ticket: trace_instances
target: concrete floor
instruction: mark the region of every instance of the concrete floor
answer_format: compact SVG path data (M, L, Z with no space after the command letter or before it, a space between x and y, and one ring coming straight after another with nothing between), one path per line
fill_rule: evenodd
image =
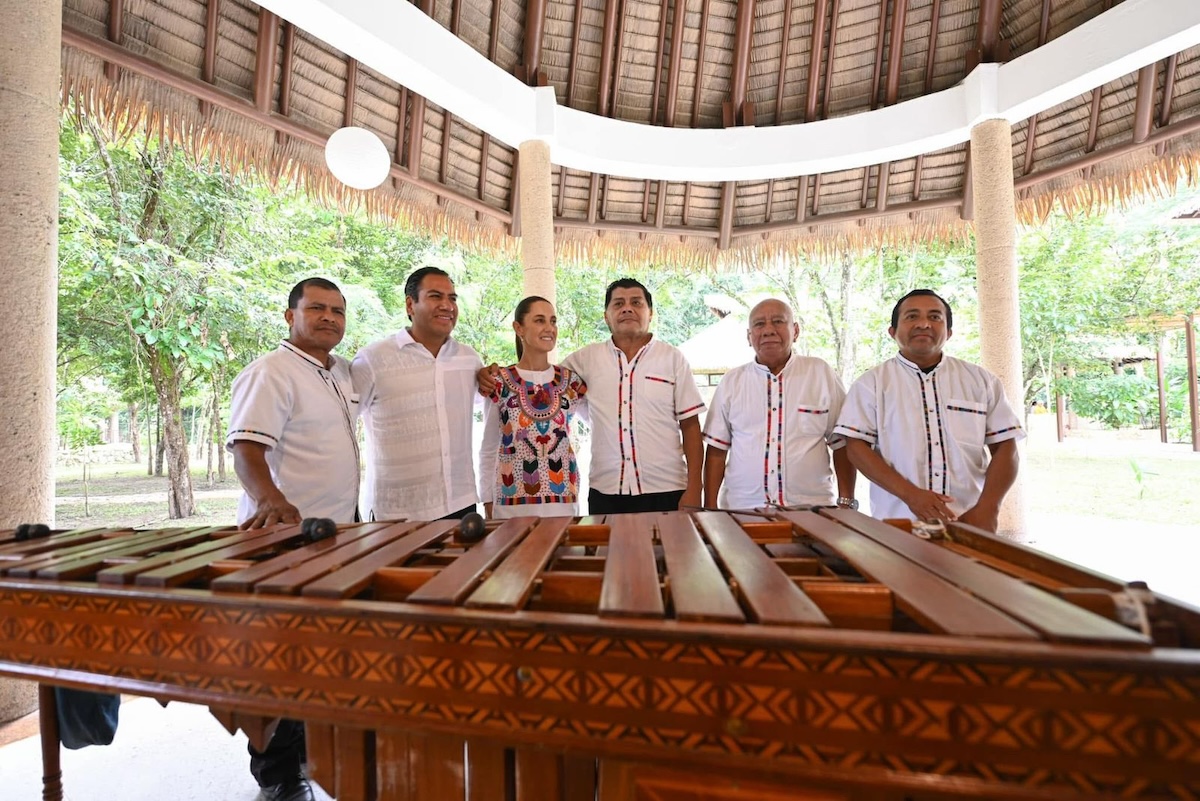
M63 778L66 801L254 801L259 798L258 787L249 772L246 738L242 733L231 737L204 707L171 702L165 709L152 699L138 698L122 703L119 726L113 744L103 747L95 746L75 751L62 750ZM31 726L28 718L3 728L31 735L0 747L0 799L7 801L38 801L42 798L40 744L36 731L36 712ZM317 801L330 801L330 797L315 786Z

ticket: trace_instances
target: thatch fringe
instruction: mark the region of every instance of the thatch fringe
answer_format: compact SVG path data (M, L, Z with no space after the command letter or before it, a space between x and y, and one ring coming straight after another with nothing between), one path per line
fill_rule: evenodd
M106 79L99 59L66 47L63 51L61 101L64 112L90 118L116 141L125 141L139 132L229 176L263 181L274 190L289 188L302 192L315 201L347 213L361 211L375 221L393 223L437 237L446 237L473 251L508 258L516 258L517 242L498 221L477 221L475 212L450 203L441 208L432 193L401 183L394 188L391 180L374 190L364 192L345 186L326 169L321 148L288 136L276 137L276 132L236 113L212 107L203 114L196 98L124 70L115 83Z
M1193 134L1169 142L1164 156L1157 156L1153 145L1097 165L1088 178L1077 172L1037 185L1031 196L1017 201L1018 222L1027 226L1042 225L1056 206L1070 216L1103 214L1109 211L1128 208L1133 204L1149 199L1162 199L1172 195L1182 186L1195 187L1200 179L1200 135Z
M519 243L497 219L483 217L453 201L440 206L433 192L401 182L364 192L346 187L327 170L321 148L277 133L234 112L212 107L203 112L193 97L123 69L116 83L106 79L100 59L68 47L63 50L62 106L69 113L88 116L119 142L141 132L231 176L262 180L274 189L295 188L324 205L348 212L362 210L368 217L452 240L468 250L504 259L517 258ZM925 241L966 241L971 225L961 220L955 209L921 211L913 220L903 213L832 224L822 223L819 217L790 231L738 235L736 229L730 249L721 251L712 237L566 229L556 235L556 257L561 264L612 264L665 267L697 271L752 269L778 259L833 259L842 254L881 247L906 248ZM1096 166L1089 178L1077 171L1037 185L1016 203L1019 222L1035 226L1045 220L1056 204L1070 214L1096 214L1148 197L1165 197L1183 182L1192 187L1200 180L1200 133L1170 141L1165 156L1157 157L1153 145Z

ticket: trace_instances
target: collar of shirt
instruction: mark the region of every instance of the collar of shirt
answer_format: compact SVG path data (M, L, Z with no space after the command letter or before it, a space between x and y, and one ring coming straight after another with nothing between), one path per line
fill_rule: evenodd
M449 337L440 349L436 357L421 343L417 342L412 336L408 328L404 327L399 330L395 335L396 341L400 349L414 347L418 349L432 360L453 356L458 343L453 337Z
M925 375L932 375L940 370L940 369L947 361L947 357L943 352L939 361L932 369L926 370L908 359L898 352L896 356L897 361L918 373Z
M656 341L651 333L651 339L636 352L633 359L629 359L630 362L634 361L641 355L647 351ZM624 356L624 351L615 344L611 336L606 342L610 350L619 357Z
M779 374L772 373L768 367L757 361L757 357L752 363L755 369L760 373L770 375L777 378L783 375L789 368L795 364L798 357L793 349L788 360L781 369Z
M280 348L289 351L311 363L314 367L327 370L331 368L323 364L309 354L303 351L288 341L284 341L280 343ZM330 360L331 366L334 360L331 354Z

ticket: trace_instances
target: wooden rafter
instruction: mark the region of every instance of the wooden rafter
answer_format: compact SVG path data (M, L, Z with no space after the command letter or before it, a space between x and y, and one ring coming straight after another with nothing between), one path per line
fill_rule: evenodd
M711 0L703 0L698 45L696 75L691 123L692 128L698 127L701 91L703 87L704 65L704 56L706 52L706 41L709 24L710 8Z
M908 0L895 0L889 35L888 56L884 103L889 106L895 104L899 98L899 94L905 30L907 18ZM882 211L887 208L891 169L891 162L885 162L879 165L875 209ZM864 178L864 191L868 182ZM864 198L863 205L867 204Z
M1173 102L1178 58L1178 54L1174 54L1166 59L1164 84L1158 123L1161 128L1170 124L1171 108Z
M278 107L278 113L284 116L289 116L291 112L291 102L295 38L296 26L283 20L282 24L283 50L280 66L280 83ZM277 131L276 138L277 144L281 146L287 142L287 135ZM400 118L403 125L403 111ZM399 162L399 157L394 160Z
M615 55L618 45L618 20L621 3L616 0L609 0L605 5L604 22L602 32L600 72L598 78L598 90L597 113L601 116L609 116L613 87L613 75ZM595 224L598 218L598 204L600 176L593 172L590 180L588 214L587 219L590 224Z
M487 181L487 177L490 166L491 148L491 135L486 131L482 133L480 172L478 187L478 196L482 201L485 196ZM490 61L495 62L498 48L500 20L500 10L501 0L493 0L491 21L488 44L488 57Z
M204 53L201 69L201 80L212 85L215 75L215 68L220 16L220 0L208 0L206 11L206 19ZM202 114L207 115L211 109L211 105L202 100L199 104L199 108Z
M872 75L872 86L870 94L870 108L873 110L878 107L880 86L883 63L884 42L889 0L879 0L880 8L876 39L875 57Z
M931 15L930 31L928 41L924 88L923 94L928 94L932 91L937 40L940 18L941 0L933 0ZM914 172L913 201L920 201L924 153L917 156Z
M405 148L406 133L409 125L409 92L407 87L401 86L398 103L398 117L395 149L393 155L393 161L407 168L407 152ZM393 177L393 188L399 188L401 181Z
M279 26L279 19L276 15L264 8L260 8L257 39L253 94L255 107L265 113L271 110L275 73Z
M805 115L805 122L813 122L816 118L819 98L820 78L826 18L828 11L828 0L815 0L813 24L810 42L808 81L806 88Z
M573 107L574 103L576 80L576 64L579 47L583 8L583 0L575 0L575 15L573 27L572 44L568 67L567 94L567 107ZM568 174L568 170L564 167L560 172L560 177L557 194L557 216L561 217L565 209L565 190ZM499 0L493 0L493 23L492 42L495 43L498 30ZM490 59L494 62L494 55L489 55Z
M1003 6L1003 0L981 0L979 7L979 14L976 32L976 47L967 53L966 72L970 72L981 63L992 63L1005 61L1008 57L1008 44L1000 38Z
M526 4L526 15L523 42L522 63L517 76L530 86L539 86L543 79L540 75L541 61L547 2L543 0L530 0ZM462 2L455 2L455 15L458 15ZM457 34L457 19L452 25L452 31Z
M358 84L359 62L352 58L347 58L346 63L347 70L346 85L343 108L343 127L351 127L354 123L354 113L356 105Z
M733 57L733 69L731 77L730 97L725 116L727 125L739 125L743 123L747 104L746 95L749 73L750 54L754 32L755 0L741 0L738 4L735 31L735 47ZM736 181L725 181L722 186L720 205L720 234L717 247L723 251L730 245L736 200L737 186Z
M791 40L791 28L793 4L791 0L785 0L778 72L776 84L776 100L774 118L774 124L779 125L783 123L783 101L785 93L787 60L789 56ZM773 215L773 205L776 181L772 179L768 182L765 220L770 221Z
M1149 136L1153 125L1154 111L1154 96L1157 80L1157 62L1144 67L1139 70L1135 102L1133 141L1137 143L1144 142Z
M121 46L124 24L124 0L110 0L107 32L109 41ZM119 76L119 69L117 65L106 62L104 68L107 79L115 82Z
M652 95L650 110L650 125L657 125L659 120L659 107L661 84L661 78L665 56L666 40L669 0L661 0L660 9L660 19ZM649 216L651 180L644 181L642 218L645 222ZM661 199L662 195L661 190L656 197ZM668 73L670 69L668 64Z
M450 146L453 134L454 118L449 109L443 109L443 125L439 166L438 164L439 183L445 185L447 181L449 162ZM456 37L459 31L461 16L461 10L464 0L451 0L451 11L450 30ZM438 201L440 206L445 204L446 198L439 196Z
M828 119L832 96L831 88L835 61L835 54L840 8L842 0L833 0L833 4L829 36L829 40L824 81L824 95L822 101L821 119Z
M1026 145L1023 174L1028 174L1032 169L1035 151L1035 142L1039 115L1035 114L1030 118L1027 128ZM1037 47L1041 47L1047 42L1049 33L1049 24L1051 0L1043 0L1041 10Z
M227 110L267 129L282 132L301 141L323 148L329 136L292 118L272 113L262 113L251 102L195 77L176 72L143 55L134 53L98 37L64 26L61 33L63 44L94 56L102 60L110 60L125 69L168 87L190 95L213 106ZM482 203L475 198L433 181L408 174L398 163L391 166L391 175L421 189L447 196L468 208L482 211L489 216L506 223L511 220L509 212Z

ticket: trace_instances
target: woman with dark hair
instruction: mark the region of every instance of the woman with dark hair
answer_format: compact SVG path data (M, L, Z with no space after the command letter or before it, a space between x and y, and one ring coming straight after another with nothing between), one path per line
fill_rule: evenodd
M569 434L576 414L586 414L586 384L570 370L549 363L549 356L557 344L557 319L553 305L542 297L529 296L517 305L512 326L516 335L517 363L500 369L485 414L485 424L480 456L480 493L489 517L500 518L523 516L567 516L577 514L579 473Z

